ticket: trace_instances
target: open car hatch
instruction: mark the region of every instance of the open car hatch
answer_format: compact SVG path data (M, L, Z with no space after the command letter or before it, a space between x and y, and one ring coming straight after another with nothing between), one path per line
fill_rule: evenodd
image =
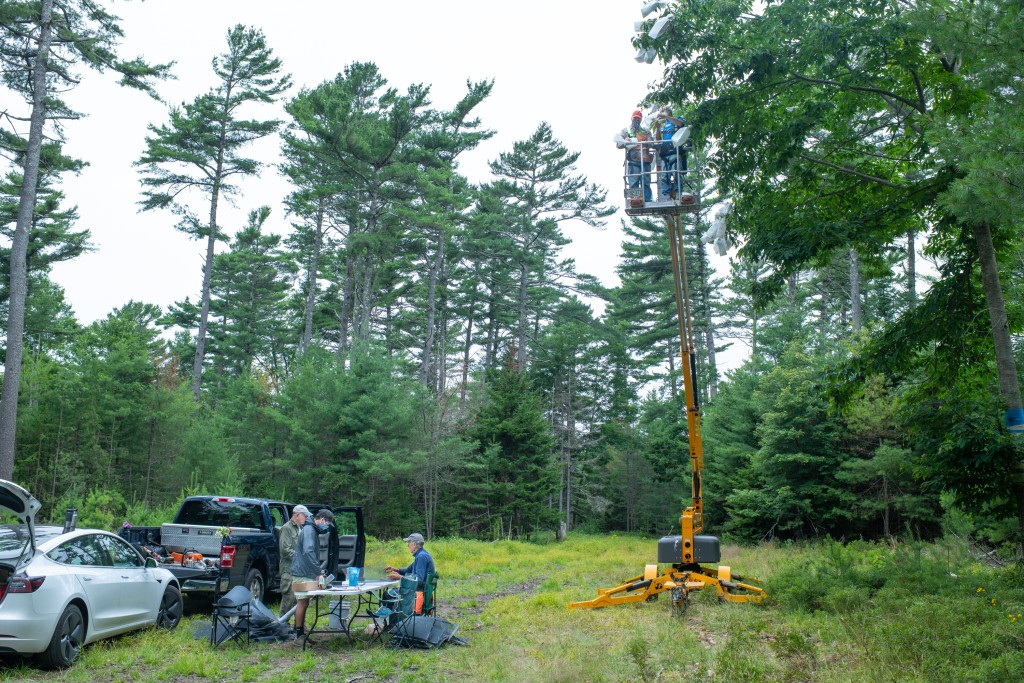
M26 549L31 548L30 556L35 554L35 535L34 522L35 516L41 507L41 503L25 489L20 486L9 481L0 479L0 510L14 514L22 524L26 525L26 542L15 560L16 566L26 554Z

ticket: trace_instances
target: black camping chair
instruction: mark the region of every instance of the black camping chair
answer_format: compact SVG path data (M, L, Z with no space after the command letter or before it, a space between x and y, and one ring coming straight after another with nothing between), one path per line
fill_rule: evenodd
M389 636L399 623L414 614L415 606L417 582L414 576L406 576L401 579L398 590L391 589L384 596L378 609L369 611L374 624L375 640L382 640L385 636Z
M250 591L244 586L236 586L219 598L214 601L211 621L210 642L215 647L225 642L233 641L240 644L249 642L251 638L251 629L254 599Z
M424 588L424 598L419 615L415 610L415 584L411 590L412 608L408 610L403 607L396 622L389 631L391 637L388 643L389 647L423 648L434 648L452 640L459 627L435 616L438 575L432 572L427 575ZM405 588L405 580L401 588Z
M223 596L215 600L209 634L211 645L216 646L225 642L234 641L238 643L257 642L280 642L294 639L294 634L287 622L280 619L260 601L255 599L244 586L236 586Z

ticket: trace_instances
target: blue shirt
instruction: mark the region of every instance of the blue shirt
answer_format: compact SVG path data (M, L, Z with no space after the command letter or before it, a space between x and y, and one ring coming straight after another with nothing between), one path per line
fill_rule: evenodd
M416 577L418 590L422 590L425 584L427 574L435 572L435 566L432 556L424 548L420 548L413 554L414 560L407 568L396 570L400 575L405 576L410 573Z

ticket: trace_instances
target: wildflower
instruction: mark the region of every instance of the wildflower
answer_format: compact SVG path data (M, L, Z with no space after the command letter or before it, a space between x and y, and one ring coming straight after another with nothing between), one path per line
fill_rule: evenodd
M983 587L979 587L976 592L979 593L983 593L985 589Z
M997 604L997 600L994 598L992 598L991 601L990 600L992 606L994 606Z

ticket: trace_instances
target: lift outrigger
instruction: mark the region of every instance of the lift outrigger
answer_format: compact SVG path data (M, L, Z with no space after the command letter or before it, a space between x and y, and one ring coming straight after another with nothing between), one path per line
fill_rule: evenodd
M669 239L680 335L680 353L682 362L691 466L692 502L682 512L680 519L681 535L661 537L658 544L657 564L647 564L643 574L629 578L616 587L598 590L598 596L592 600L569 603L569 609L584 609L654 600L663 592L670 592L674 614L682 614L690 592L712 587L722 600L739 603L760 602L766 595L762 588L744 582L744 578L725 565L714 569L701 565L721 562L720 544L717 537L703 534L702 473L704 465L699 406L696 395L696 359L690 314L688 284L683 246L682 215L700 211L700 176L683 169L675 171L673 197L664 202L644 202L638 182L625 175L626 213L631 216L656 215L664 218ZM667 568L659 569L661 564L670 564Z

